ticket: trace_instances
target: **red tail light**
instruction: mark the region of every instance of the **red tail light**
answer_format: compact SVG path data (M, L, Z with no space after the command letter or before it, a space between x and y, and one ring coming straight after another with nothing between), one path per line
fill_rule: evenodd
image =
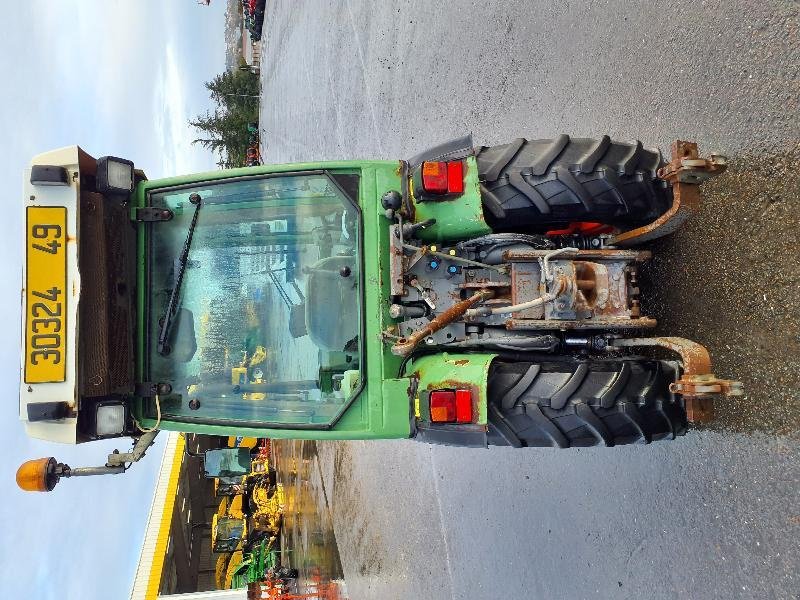
M438 390L430 392L430 414L432 422L441 423L468 423L472 422L473 418L472 395L470 390L463 389L461 390Z
M430 413L432 422L454 422L456 419L456 413L455 392L451 391L432 391L430 394Z
M435 194L458 193L464 193L464 169L462 161L454 161L452 162L424 162L422 166L422 179L423 189L427 192Z
M424 162L422 166L422 181L424 190L431 193L443 194L447 192L448 182L447 165L443 162Z
M473 417L472 396L470 390L456 390L455 393L456 415L456 421L462 423L467 423L472 422Z
M447 162L447 179L448 193L463 193L464 189L463 170L463 161Z

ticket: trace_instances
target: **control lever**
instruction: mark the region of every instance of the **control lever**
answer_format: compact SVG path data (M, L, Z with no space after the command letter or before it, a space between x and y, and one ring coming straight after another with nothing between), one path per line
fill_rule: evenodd
M402 229L402 235L403 239L408 239L416 237L417 232L430 226L434 225L436 223L436 219L432 218L421 222L412 224L408 223L403 224Z
M421 286L416 278L413 278L409 283L409 285L415 288L418 292L420 296L423 300L429 307L433 312L436 308L435 305L427 291Z

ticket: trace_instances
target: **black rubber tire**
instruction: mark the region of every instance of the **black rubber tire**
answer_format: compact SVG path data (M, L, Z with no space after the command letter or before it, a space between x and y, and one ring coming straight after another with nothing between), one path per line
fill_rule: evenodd
M520 138L506 145L475 148L478 167L485 218L494 231L528 231L539 232L576 221L600 222L622 228L628 228L651 222L669 209L672 203L671 185L655 176L657 169L664 164L660 152L643 148L641 142L627 143L612 141L607 135L598 140L562 135L554 139L528 140Z
M685 434L688 425L683 402L669 391L669 384L679 378L679 365L671 361L642 359L592 360L557 357L539 362L494 362L489 374L488 394L489 443L493 445L568 447L608 446L649 442Z

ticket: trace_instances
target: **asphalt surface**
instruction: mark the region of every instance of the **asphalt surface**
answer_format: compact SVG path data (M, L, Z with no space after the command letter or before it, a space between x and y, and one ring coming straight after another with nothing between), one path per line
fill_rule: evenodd
M332 512L328 499L328 493L314 442L293 440L289 441L274 441L272 447L273 464L278 472L278 481L284 486L285 500L281 538L282 564L298 569L298 575L293 591L298 594L316 594L325 600L347 600L348 596L332 519Z
M749 390L743 398L719 403L719 420L674 442L638 447L556 450L466 450L400 442L317 444L315 450L350 596L354 599L609 598L800 598L800 250L798 223L800 204L800 49L797 2L576 2L432 3L418 2L268 2L263 39L262 150L267 163L350 158L400 158L469 131L483 145L560 134L638 139L665 152L674 138L696 140L702 151L726 154L731 161L730 173L706 185L701 213L675 237L655 243L656 257L645 277L643 310L659 319L660 331L689 337L709 345L718 375L742 379Z

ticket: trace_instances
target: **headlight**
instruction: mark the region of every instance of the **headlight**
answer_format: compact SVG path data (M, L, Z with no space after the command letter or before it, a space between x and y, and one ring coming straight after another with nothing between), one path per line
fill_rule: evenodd
M133 162L115 157L108 156L98 159L97 164L96 183L97 191L101 193L126 194L133 192L134 174L134 167Z
M97 437L103 437L121 434L125 430L126 412L125 405L121 403L114 403L112 404L99 404L96 409L95 433Z

